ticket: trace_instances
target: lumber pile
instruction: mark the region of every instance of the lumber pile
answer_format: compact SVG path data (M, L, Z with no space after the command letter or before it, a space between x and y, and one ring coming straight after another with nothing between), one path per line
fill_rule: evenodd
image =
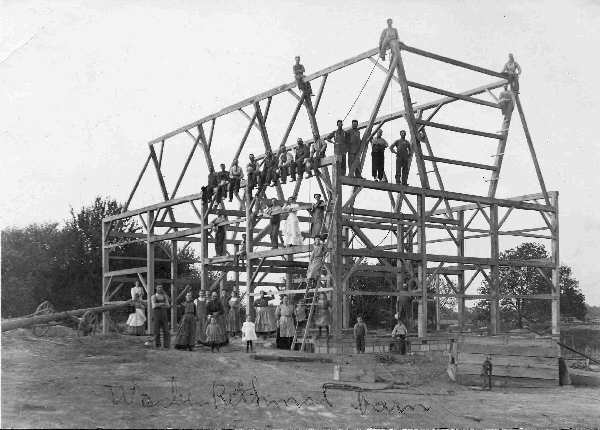
M456 365L456 379L459 384L466 385L481 385L481 375L483 363L487 357L491 357L492 367L492 386L527 387L547 387L559 385L559 372L558 359L560 355L560 348L552 337L501 335L498 336L461 336L456 343L452 352Z

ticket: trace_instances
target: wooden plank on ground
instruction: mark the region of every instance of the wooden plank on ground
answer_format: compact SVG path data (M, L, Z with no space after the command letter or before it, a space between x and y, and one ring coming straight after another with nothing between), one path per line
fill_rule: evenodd
M494 376L501 376L515 378L523 377L537 379L546 379L553 380L559 378L558 363L554 369L538 368L531 367L515 366L493 365L492 374ZM463 364L457 364L457 373L466 374L479 375L482 369L482 365L469 363Z
M467 344L463 344L459 343L457 348L458 352L471 353L489 354L507 356L518 356L541 357L552 357L556 358L560 356L560 351L557 344L556 347L548 347L544 346L540 347L534 347L503 345L489 345Z
M492 355L491 360L493 367L497 366L519 366L529 368L558 369L558 359L555 357L541 357L519 356L514 356ZM466 364L475 364L481 366L486 359L487 355L478 353L469 353L459 352L457 358L457 362L459 365Z

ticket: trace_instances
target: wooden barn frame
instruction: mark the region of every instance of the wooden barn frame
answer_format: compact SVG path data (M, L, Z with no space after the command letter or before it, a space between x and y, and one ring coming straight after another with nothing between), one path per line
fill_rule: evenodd
M512 198L496 198L496 191L508 138L512 112L502 117L502 132L492 133L433 121L434 116L445 106L456 102L469 103L482 108L501 109L493 90L514 82L508 75L412 47L397 41L391 41L391 58L387 67L377 60L379 49L370 50L304 77L316 88L314 99L297 90L296 82L285 84L244 100L148 142L149 153L127 200L124 212L103 219L103 268L102 301L107 306L124 283L139 279L151 296L157 283L170 283L173 301L181 294L181 286L190 281L177 278L177 250L199 241L201 289L208 290L227 281L227 272L234 273L233 288L244 285L249 295L248 310L253 313L253 292L258 285L271 285L288 292L304 292L296 280L304 276L311 244L273 249L260 239L267 233L266 218L256 201L244 192L245 180L234 203L203 204L201 193L177 196L179 187L195 154L201 151L208 169L215 171L212 153L217 143L213 141L213 133L221 117L240 114L248 120L246 130L230 161L239 157L252 129L259 131L265 150L272 149L268 120L276 97L294 97L295 107L281 143L289 149L295 146L286 142L301 110L305 110L312 133L308 143L327 135L316 117L328 80L338 71L364 61L371 62L385 73L385 79L367 120L358 124L362 131L361 156L348 170L364 164L369 141L383 125L402 118L406 121L421 186L409 186L340 175L340 148L328 152L320 166L321 175L296 182L293 193L296 197L302 185L311 182L321 190L327 204L330 227L328 243L330 249L324 281L331 294L334 341L341 338L342 329L349 326L349 296L354 295L375 295L397 297L400 305L408 296L418 299L418 336L427 337L427 299L449 295L457 299L461 328L466 299L482 299L490 301L490 334L499 333L499 302L504 296L500 294L499 267L535 267L548 282L548 293L519 297L552 301L552 334L559 334L559 249L558 192L547 192L517 91L513 91L513 103L521 121L541 192ZM407 80L402 56L405 52L496 78L493 82L459 93ZM498 141L494 163L484 164L434 156L434 144L427 139L427 130L434 128ZM446 189L438 166L443 163L490 172L488 195L474 195ZM550 259L520 261L499 259L499 239L502 235L551 240ZM174 187L168 191L162 171L163 153L172 137L188 135L193 144ZM110 270L111 249L135 242L146 243L147 255L143 265L120 270ZM143 176L152 175L154 169L163 200L137 209L128 208ZM379 273L395 276L395 286L376 291L349 290L350 277L367 273L374 276ZM215 241L211 233L217 210L230 218L223 222L229 233L225 243L233 246L233 252L224 256L210 255L209 244ZM538 213L543 227L502 230L509 216L521 211ZM404 110L380 115L381 104L392 80L400 85ZM390 201L394 211L383 211L357 206L357 196L368 192ZM465 256L465 241L474 238L489 238L489 257ZM115 230L115 221L138 217L146 233L125 233ZM428 275L443 275L453 287L450 293L428 291ZM470 294L467 290L478 274L492 287L490 295ZM430 102L413 105L410 89L422 90L441 96ZM171 262L171 278L155 279L155 261ZM452 243L454 252L441 254L427 252L430 244L444 241ZM395 243L377 246L371 234L382 230L390 233ZM181 205L193 209L194 219L176 219L173 209ZM237 233L246 233L246 257L242 263L237 257L241 243ZM267 274L284 274L286 283L267 281ZM279 185L270 189L281 202L287 197ZM473 228L472 223L476 216L485 221L486 228ZM220 272L221 276L209 285L208 271ZM445 231L447 238L431 239L430 232ZM157 245L161 241L169 245L159 248L167 254L157 259ZM104 331L108 330L109 314L104 314ZM437 186L432 188L428 173L432 173ZM380 262L376 265L364 264L369 259ZM311 218L300 216L301 223L309 222ZM149 307L148 328L152 327ZM476 97L483 94L492 101ZM416 275L407 280L409 272ZM207 171L200 175L205 180Z

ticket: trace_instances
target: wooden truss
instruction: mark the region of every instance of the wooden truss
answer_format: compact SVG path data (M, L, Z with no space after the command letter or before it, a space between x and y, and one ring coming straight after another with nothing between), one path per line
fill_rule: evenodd
M329 134L331 126L325 134L317 116L328 82L339 71L364 61L371 62L386 74L367 121L358 123L362 136L360 155L348 170L363 166L369 141L383 125L401 119L406 120L421 186L407 186L340 175L341 152L338 147L322 160L319 176L299 181L285 189L280 185L267 190L281 202L289 195L298 196L301 188L315 184L327 201L330 227L327 273L323 280L329 284L332 298L334 336L339 338L342 328L349 326L349 297L353 295L375 295L395 297L401 305L409 296L419 300L418 331L420 337L427 336L427 301L449 295L427 290L432 276L443 276L451 286L458 303L461 328L466 300L483 299L491 303L490 333L500 332L499 301L507 296L500 295L499 267L536 267L548 281L548 292L527 298L552 301L552 330L559 334L559 256L558 193L546 190L518 93L513 93L513 101L522 123L541 192L513 198L496 198L496 191L507 143L512 115L503 116L501 132L489 132L433 121L435 115L445 106L456 102L467 103L483 109L501 109L492 91L510 82L507 75L392 41L389 65L385 66L376 59L379 50L373 49L306 76L305 81L319 82L314 99L297 90L296 82L285 84L239 102L148 142L149 153L127 199L124 213L103 219L103 304L109 304L124 283L139 279L150 296L158 283L170 284L173 302L182 294L181 287L195 280L179 279L177 272L177 251L194 244L199 246L200 287L206 291L219 285L246 286L249 313L253 313L253 296L256 286L273 286L288 292L304 291L300 284L308 267L307 254L311 249L310 240L301 246L273 249L262 239L268 231L268 220L256 199L251 200L243 183L234 203L203 204L201 193L177 196L182 180L189 174L190 161L201 152L207 168L200 176L204 181L209 170L214 171L213 155L217 144L212 138L221 118L236 113L248 123L236 149L231 151L231 162L241 156L252 130L258 131L264 151L273 149L269 116L277 98L293 96L295 107L279 144L294 148L287 140L302 109L307 116L312 136L304 141L310 143ZM496 78L493 82L459 93L407 80L403 59L405 52ZM427 133L431 128L498 141L493 165L435 156ZM438 167L441 163L490 172L488 195L475 195L447 189ZM545 239L550 240L552 254L549 259L528 261L499 260L499 236ZM168 190L163 171L163 155L172 139L179 136L189 136L192 145L174 185ZM151 175L153 168L163 200L137 209L129 208L144 175ZM217 211L228 216L220 224L227 227L228 254L217 257L209 251ZM399 84L403 106L402 110L380 115L380 108L392 80ZM541 227L503 229L508 218L518 212L540 214ZM365 275L382 277L382 287L376 291L356 291L349 288L352 276ZM147 258L110 256L113 249L134 242L147 244ZM138 218L146 231L142 234L128 234L116 230L116 220ZM465 254L466 240L489 237L486 257ZM479 275L491 285L490 295L472 294L467 291ZM385 195L393 209L382 211L358 202L367 195L367 203ZM441 96L431 101L413 105L411 88ZM171 262L171 278L155 279L156 261ZM118 258L140 263L137 267L110 271L110 260ZM183 220L174 215L181 207L188 207L193 215ZM246 233L245 259L239 260L241 240L238 233ZM391 237L389 245L376 244L376 236L384 232ZM436 252L434 247L443 242L451 244L451 251ZM208 276L209 271L222 273L211 285ZM285 275L285 281L274 282L272 274ZM304 226L311 217L299 216ZM491 102L478 95L493 95ZM435 183L428 178L428 173L434 173ZM477 219L485 226L473 227ZM231 272L235 278L231 281L226 276ZM304 202L299 205L306 208L311 202ZM165 255L156 257L158 248ZM169 245L157 248L160 241ZM448 236L438 238L439 231ZM150 328L152 314L148 311ZM366 264L370 260L380 264ZM258 161L265 155L257 154Z

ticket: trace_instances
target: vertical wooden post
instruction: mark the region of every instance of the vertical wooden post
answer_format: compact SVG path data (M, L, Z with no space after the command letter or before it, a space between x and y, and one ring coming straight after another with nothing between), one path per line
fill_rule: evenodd
M342 312L343 316L343 328L349 328L351 323L350 314L351 296L344 293L344 292L349 291L349 287L350 279L346 280L346 276L344 274L343 278L344 278L341 289L342 289L342 294L343 308ZM348 227L342 227L343 237L343 247L348 249L349 235L349 231ZM342 259L342 263L345 271L347 269L350 258L345 256Z
M498 264L499 254L498 216L498 205L493 203L490 207L490 235L491 257L492 263L490 266L490 281L491 279L490 292L491 296L490 301L490 334L495 335L500 331L499 298L499 287L500 283L499 276L499 268Z
M552 297L552 317L552 335L560 335L560 269L559 246L559 211L558 192L556 191L551 193L551 201L555 211L551 216L552 233L551 249L554 266L552 270L552 282L553 286Z
M421 292L418 311L418 334L419 338L425 337L427 333L427 289L426 274L427 268L426 245L425 218L426 218L425 201L425 197L422 193L417 196L417 213L418 217L417 238L418 250L421 256L418 267L418 279Z
M458 294L458 298L457 302L458 308L458 323L460 332L464 329L464 323L465 301L464 295L465 283L465 273L463 264L458 264L459 271L457 277L457 283L456 287ZM457 256L464 257L465 253L464 225L465 223L465 214L464 210L458 211L458 222L459 222L457 234Z
M511 120L512 114L512 109L507 116L503 116L502 127L501 132L502 138L498 142L494 163L495 170L493 170L491 176L488 191L488 197L495 197L496 192L503 160L504 153L506 149L507 142L508 136Z
M105 249L105 241L107 230L109 227L107 223L103 221L102 224L102 291L102 304L105 305L107 297L107 291L109 279L105 275L109 270L109 249ZM102 312L102 330L103 334L109 334L109 328L110 316L108 312Z
M289 289L293 289L293 277L292 273L288 272L287 271L285 278L285 288L289 290ZM289 262L293 262L294 260L294 256L295 255L291 254L287 256L287 261ZM291 299L290 302L291 304Z
M424 162L421 147L418 139L418 131L416 125L410 93L404 68L398 41L391 41L390 44L393 54L396 59L396 67L404 104L405 112L405 119L408 125L410 133L411 145L414 151L422 188L429 189L430 187Z
M252 321L255 321L255 316L254 299L252 295L254 289L252 285L252 274L250 254L253 252L253 224L251 204L251 200L247 191L245 195L246 202L245 206L246 216L246 292L248 296L246 315L250 315Z
M178 276L177 245L177 241L173 240L171 243L171 287L170 291L171 295L171 330L175 330L177 326L177 314L176 310L175 303L177 296L176 281Z
M547 205L551 205L551 204L539 164L528 127L522 107L520 100L519 95L513 91L513 98L515 102L521 121L528 146L532 159L540 187L546 203Z
M396 287L397 291L407 291L404 278L404 261L400 259L396 259L396 268L399 270L396 274ZM410 296L397 296L396 301L396 310L399 321L401 318L402 310L406 310L403 322L408 326L409 323L406 317L408 314L407 305L410 300ZM398 219L396 231L397 239L397 251L399 254L404 252L404 225L402 224L400 219Z
M155 261L154 257L155 253L155 244L150 240L154 234L154 230L155 210L150 210L147 214L147 227L148 225L147 234L147 291L148 296L147 305L147 315L148 333L153 334L153 314L151 302L151 298L154 294L155 288Z
M206 292L209 286L208 281L208 272L206 269L206 260L208 257L208 233L206 229L207 223L207 215L206 213L208 209L206 204L203 201L200 206L201 230L200 255L200 272L201 290Z
M342 243L342 185L340 179L340 171L341 149L338 144L334 146L334 161L332 165L332 196L331 229L329 235L331 271L333 278L331 282L333 286L333 301L332 305L333 317L333 336L336 347L341 350L341 329L343 325L342 311L343 307L343 300L342 298L344 293L342 283L344 270L341 257L343 244Z
M234 248L234 254L236 257L235 262L236 260L236 269L234 273L234 291L238 296L239 297L239 287L240 283L239 260L237 257L239 255L239 251L240 245L235 243Z
M435 282L435 295L434 299L435 307L435 315L436 331L440 331L440 300L439 293L440 295L439 287L439 283Z

